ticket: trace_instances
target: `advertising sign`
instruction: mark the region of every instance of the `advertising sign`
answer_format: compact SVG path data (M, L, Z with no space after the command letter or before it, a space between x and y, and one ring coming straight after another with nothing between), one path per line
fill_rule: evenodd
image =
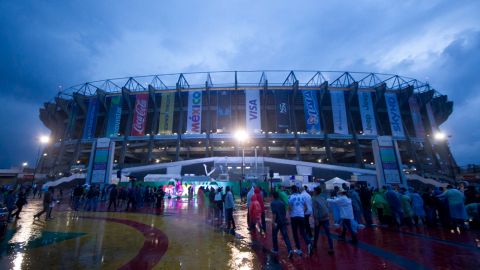
M279 132L283 132L287 131L290 127L290 105L288 101L289 99L289 92L291 91L283 90L279 90L281 91L276 91L274 92L276 108L277 129Z
M438 130L438 128L433 112L432 108L430 103L427 103L426 106L427 117L428 117L430 125L431 125L431 131L432 133Z
M131 136L143 136L145 135L145 131L148 109L148 97L149 99L148 93L143 93L141 94L137 94L134 108L134 112L132 126Z
M257 133L261 133L261 125L260 94L259 90L246 90L245 96L246 96L245 106L246 116L246 129L250 132Z
M112 163L111 161L113 156L114 147L112 147L111 142L109 138L98 138L96 142L93 160L90 165L91 170L90 173L90 183L104 183L109 181L109 177L111 169Z
M395 148L392 138L389 136L381 136L377 138L379 147L380 156L381 164L383 171L385 179L385 184L401 184L401 178L397 159L396 155Z
M377 130L374 112L373 107L373 105L370 92L362 91L358 91L358 96L359 106L362 124L362 130L364 135L377 135Z
M417 99L415 96L411 96L408 101L409 103L410 110L413 124L416 136L417 137L421 138L425 137L425 130L423 124L421 115L420 110Z
M121 96L115 96L111 98L110 103L110 107L108 113L106 133L107 138L108 137L116 137L119 132L121 119L122 111L122 100Z
M344 92L345 91L330 91L331 102L332 106L332 113L334 129L334 133L338 134L349 135L345 103Z
M190 92L189 93L188 101L187 124L187 128L186 132L189 133L196 134L201 133L202 113L202 91L192 91Z
M400 137L404 137L404 131L399 107L397 97L395 93L385 93L385 98L390 124L392 136Z
M172 134L173 124L174 110L175 96L175 92L165 92L161 94L161 103L159 119L159 134L163 135L167 135Z
M231 108L231 95L230 91L217 91L217 130L218 128L221 132L225 132L228 131L231 125L231 117L232 113Z
M318 103L317 95L317 91L311 90L302 90L304 105L304 110L306 126L307 133L312 134L321 134L321 127L319 110Z
M90 139L94 138L94 136L96 125L97 120L98 102L97 98L91 98L89 102L88 111L87 109L87 114L85 117L85 122L83 132L83 139Z

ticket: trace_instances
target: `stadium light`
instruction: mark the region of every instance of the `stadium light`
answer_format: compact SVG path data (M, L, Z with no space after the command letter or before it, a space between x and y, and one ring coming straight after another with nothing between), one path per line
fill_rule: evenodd
M23 162L22 165L24 167L28 166L28 163L27 162Z
M247 132L244 130L237 130L234 135L235 138L238 142L243 143L248 140L249 136Z
M434 139L438 141L442 141L446 139L447 137L447 135L445 133L441 132L436 132L434 135Z
M50 138L47 136L43 135L39 137L39 141L41 144L45 144L44 145L49 143L50 142Z

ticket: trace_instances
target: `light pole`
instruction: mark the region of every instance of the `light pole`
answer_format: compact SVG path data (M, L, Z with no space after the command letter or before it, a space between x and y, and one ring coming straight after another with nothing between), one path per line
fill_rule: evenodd
M38 138L38 140L39 146L37 155L35 165L34 171L32 179L32 187L34 186L36 173L40 162L40 156L42 148L42 146L46 145L50 142L50 138L48 136L44 135L43 135Z
M244 170L245 166L244 159L245 161L245 143L248 139L249 137L247 132L243 130L237 130L235 133L235 138L242 146L242 156L241 177L239 185L241 195L242 193L242 183L245 176ZM241 200L242 199L242 195L241 196Z
M434 139L437 141L441 142L445 142L446 151L448 156L448 161L452 177L453 177L454 184L457 185L455 169L453 163L453 157L449 148L447 138L451 138L451 135L448 135L442 132L438 132L434 134Z

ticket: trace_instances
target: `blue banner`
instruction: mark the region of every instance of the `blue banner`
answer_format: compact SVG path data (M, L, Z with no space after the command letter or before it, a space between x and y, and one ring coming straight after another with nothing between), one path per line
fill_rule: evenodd
M409 103L412 120L415 131L416 136L419 138L424 138L425 136L425 130L423 124L422 117L420 111L420 109L416 96L412 95L409 99Z
M228 132L230 128L231 124L231 117L232 113L231 104L231 95L230 91L217 91L217 132L221 133Z
M344 90L336 90L334 91L330 91L331 102L334 133L337 134L347 135L349 134L345 103Z
M277 131L280 132L287 132L290 128L290 105L288 101L289 99L289 92L291 91L285 90L278 90L274 92L276 108L277 127Z
M319 111L318 104L317 95L317 91L313 90L302 90L303 97L304 103L304 112L305 116L306 128L307 133L312 134L321 134L321 127Z
M83 135L82 139L90 139L94 138L95 134L96 124L97 120L98 102L97 98L91 98L89 102L88 110L86 115L85 118L85 122L83 131Z
M67 138L72 138L73 134L75 130L76 119L78 107L76 103L74 101L70 103L71 110L67 127Z
M362 124L362 134L367 135L377 135L377 130L375 118L372 101L370 92L360 91L358 91L358 96L359 106Z
M395 93L385 93L385 99L390 123L391 131L392 136L400 137L404 137L404 133L403 124L402 120L398 103L397 97Z
M122 111L122 100L121 96L114 96L113 98L112 96L110 103L110 107L108 113L106 132L106 137L113 137L117 136L119 132L121 119Z

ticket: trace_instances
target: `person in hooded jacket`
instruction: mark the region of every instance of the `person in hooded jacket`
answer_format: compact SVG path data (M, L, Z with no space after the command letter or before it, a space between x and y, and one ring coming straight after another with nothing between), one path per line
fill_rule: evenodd
M313 249L316 249L319 236L320 226L324 229L325 234L327 238L329 247L328 251L329 255L334 253L333 248L333 242L330 231L329 226L330 226L329 219L329 211L326 200L321 196L322 190L319 186L314 188L314 195L312 199L313 214L315 227L314 228L314 232Z
M261 187L255 187L254 194L257 200L260 205L261 209L261 228L263 233L266 233L266 226L265 213L265 209L262 192L260 188Z
M257 224L258 224L260 231L262 231L261 225L261 221L262 209L260 204L258 201L256 196L252 196L250 200L249 206L250 222L252 229L255 229Z

